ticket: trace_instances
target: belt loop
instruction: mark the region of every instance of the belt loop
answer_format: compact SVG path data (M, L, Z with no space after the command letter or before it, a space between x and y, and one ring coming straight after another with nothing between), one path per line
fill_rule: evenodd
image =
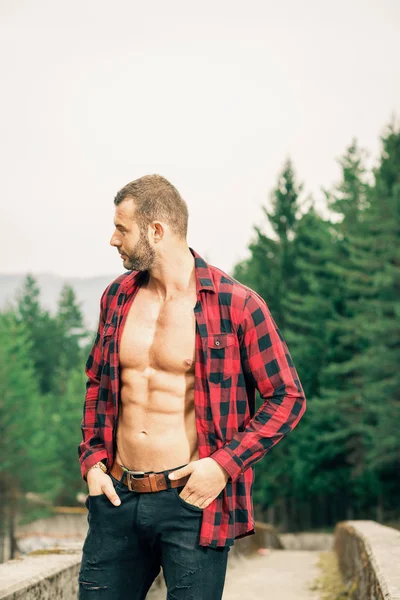
M158 490L157 481L155 473L150 473L149 476L150 488L152 492L157 492Z

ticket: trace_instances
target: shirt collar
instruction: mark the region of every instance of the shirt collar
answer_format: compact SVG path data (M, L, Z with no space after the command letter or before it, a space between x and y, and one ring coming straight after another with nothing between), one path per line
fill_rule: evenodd
M201 291L210 291L214 293L216 292L210 267L208 264L193 248L189 247L189 249L195 259L196 289L196 295ZM147 270L143 271L129 271L122 284L122 291L129 296L137 285L139 285L142 280L148 272Z

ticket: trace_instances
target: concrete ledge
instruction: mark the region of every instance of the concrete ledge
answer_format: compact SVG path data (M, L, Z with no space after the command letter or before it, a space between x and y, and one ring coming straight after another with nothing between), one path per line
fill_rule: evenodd
M333 533L304 531L303 532L289 533L279 533L279 537L285 550L297 550L314 551L318 550L325 551L332 551L333 547Z
M337 555L340 569L349 589L351 599L360 600L400 600L400 532L396 529L382 525L370 520L360 521L341 521L335 526L334 541L334 549Z
M55 548L25 556L20 559L10 560L0 565L0 600L31 600L40 598L42 600L76 600L78 593L78 576L82 555L81 550L75 549L62 550Z
M243 556L249 556L257 552L258 548L267 548L282 549L284 548L277 531L275 527L269 524L256 521L255 524L255 533L245 536L246 537L236 539L234 545L231 546L230 555Z

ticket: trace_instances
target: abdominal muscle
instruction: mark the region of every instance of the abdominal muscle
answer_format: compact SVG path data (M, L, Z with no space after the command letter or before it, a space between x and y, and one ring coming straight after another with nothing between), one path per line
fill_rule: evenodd
M121 391L121 404L117 432L117 448L116 459L118 463L131 470L153 471L157 472L179 466L198 459L197 437L193 399L193 387L187 388L186 393L182 393L182 382L173 377L163 374L154 374L148 381L143 376L136 373L125 373L125 377L130 382L123 385Z
M160 305L145 288L140 288L129 311L121 337L119 362L121 399L116 437L116 462L130 470L151 471L157 472L179 466L198 459L197 435L194 405L195 355L195 326L193 309L196 299L191 296Z

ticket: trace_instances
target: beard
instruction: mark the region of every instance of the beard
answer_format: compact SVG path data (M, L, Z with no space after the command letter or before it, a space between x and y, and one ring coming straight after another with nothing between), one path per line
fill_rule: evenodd
M141 230L139 239L135 246L134 250L129 254L126 253L127 257L124 262L124 265L129 269L142 271L149 270L152 266L154 262L156 254L147 239L145 231Z

